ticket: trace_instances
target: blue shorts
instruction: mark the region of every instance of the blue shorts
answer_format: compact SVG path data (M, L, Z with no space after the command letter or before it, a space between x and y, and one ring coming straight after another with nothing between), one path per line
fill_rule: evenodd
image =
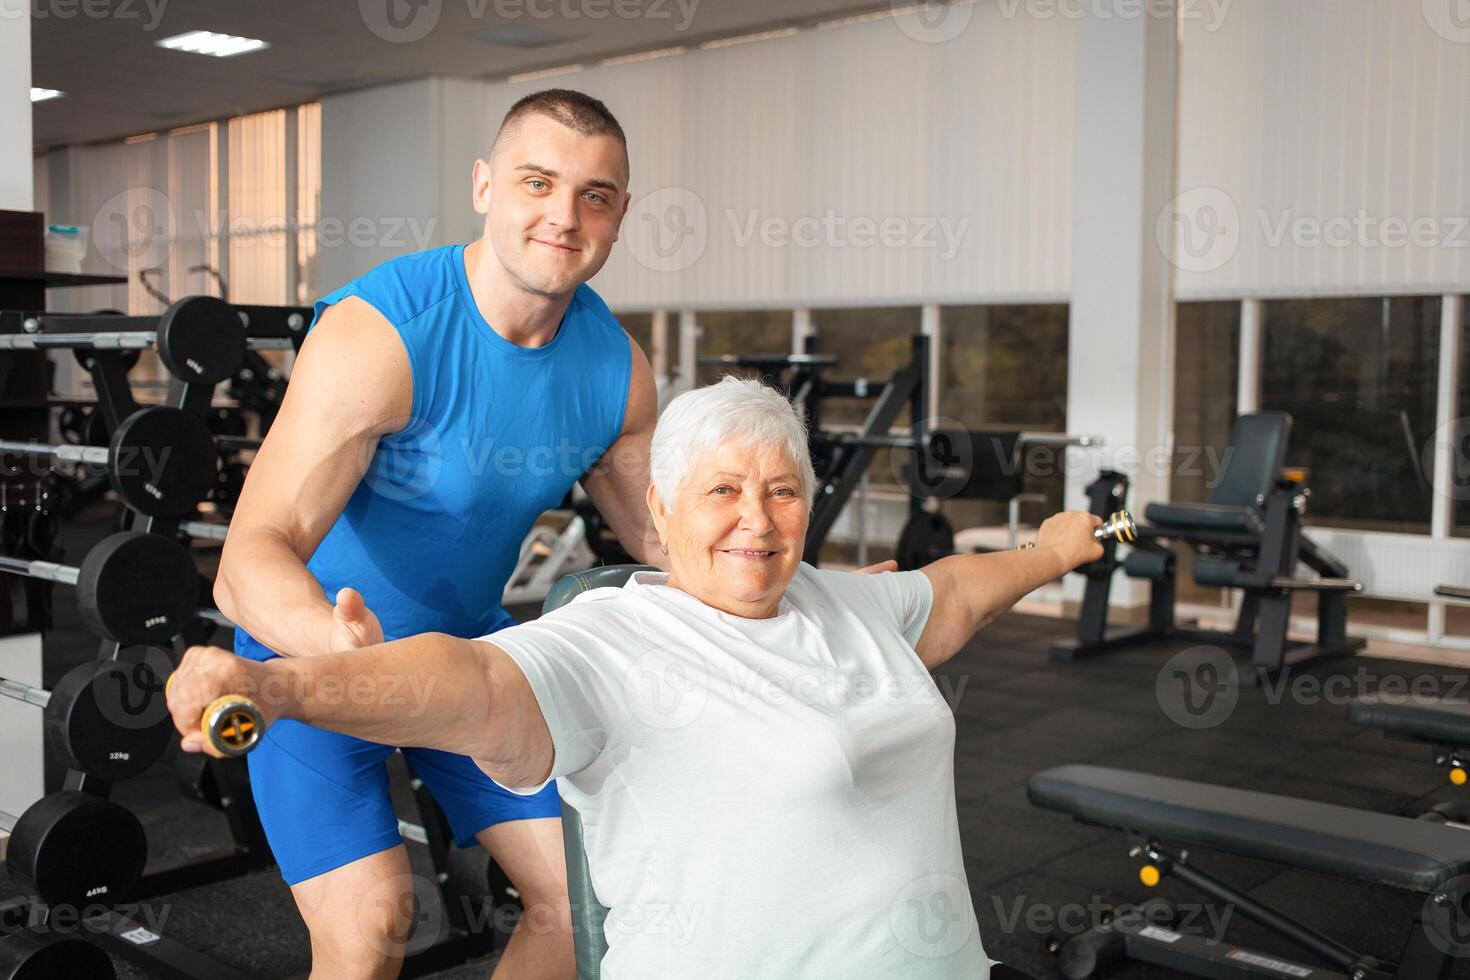
M268 839L286 884L292 885L402 843L390 797L385 761L395 748L320 729L287 719L274 723L247 757L253 794ZM495 824L516 820L560 816L560 804L554 782L534 796L519 796L497 785L468 757L424 748L403 748L403 754L444 811L454 837L462 847L472 844L477 833Z

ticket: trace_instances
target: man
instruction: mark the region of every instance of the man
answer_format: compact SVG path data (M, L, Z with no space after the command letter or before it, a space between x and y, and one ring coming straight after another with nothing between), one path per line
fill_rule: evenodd
M576 91L548 90L522 98L506 115L487 159L473 165L473 203L485 222L478 241L394 259L318 302L313 329L296 363L282 409L251 467L224 550L214 595L222 611L239 625L235 652L253 659L302 658L429 631L480 637L512 623L499 598L535 516L559 503L577 478L636 560L663 566L644 500L657 399L648 360L587 285L610 254L628 205L628 160L622 128L602 103ZM412 910L411 874L389 798L385 762L394 748L290 722L275 726L250 758L251 783L272 848L312 937L313 977L391 977L397 974ZM499 788L467 757L407 747L403 752L445 811L457 840L484 845L516 886L527 910L494 972L499 980L574 976L557 790L523 798Z

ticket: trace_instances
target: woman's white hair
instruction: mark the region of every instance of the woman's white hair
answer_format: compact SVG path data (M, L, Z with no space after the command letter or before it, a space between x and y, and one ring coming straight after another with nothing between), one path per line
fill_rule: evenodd
M752 447L776 446L794 461L803 499L811 506L816 476L811 462L805 421L779 391L758 381L727 375L714 384L688 391L671 400L658 420L651 443L650 476L665 507L672 510L676 487L703 456L729 441Z

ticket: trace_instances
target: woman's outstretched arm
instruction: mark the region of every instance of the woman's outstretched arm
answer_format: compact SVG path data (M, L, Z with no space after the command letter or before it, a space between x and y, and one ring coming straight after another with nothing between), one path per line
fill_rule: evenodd
M217 698L229 694L245 694L259 705L267 726L282 718L384 744L433 748L471 756L494 779L512 787L536 786L550 774L554 743L525 674L503 650L491 643L428 633L386 643L307 658L280 658L258 663L218 648L196 647L187 651L169 685L168 704L186 751L214 752L200 734L199 723L205 708Z

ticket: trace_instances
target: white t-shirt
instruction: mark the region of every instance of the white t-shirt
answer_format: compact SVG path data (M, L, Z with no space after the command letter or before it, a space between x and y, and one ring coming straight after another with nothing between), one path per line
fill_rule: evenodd
M933 603L932 587L923 572L859 574L800 565L773 618L758 621L724 613L665 583L667 573L637 572L623 588L593 589L541 618L482 638L504 649L526 674L553 738L559 792L582 816L592 884L609 914L602 974L608 980L803 978L859 980L983 980L989 975L963 868L953 784L954 716L914 650Z

